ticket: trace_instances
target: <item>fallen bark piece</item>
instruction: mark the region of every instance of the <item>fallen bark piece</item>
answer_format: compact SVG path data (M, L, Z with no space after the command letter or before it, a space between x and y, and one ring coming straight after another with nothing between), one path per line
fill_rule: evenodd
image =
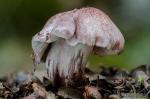
M48 94L48 92L41 86L36 83L34 83L32 84L33 90L35 95L39 97L43 97L44 99L47 98Z

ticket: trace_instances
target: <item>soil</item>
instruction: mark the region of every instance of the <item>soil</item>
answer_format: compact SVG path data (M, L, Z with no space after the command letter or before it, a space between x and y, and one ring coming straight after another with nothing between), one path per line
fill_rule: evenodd
M106 66L99 66L99 72L94 72L87 68L85 70L85 74L84 76L77 79L73 78L73 83L69 85L66 87L57 87L52 85L50 80L45 76L42 76L43 71L37 71L37 73L26 71L21 72L7 75L4 77L0 78L0 97L6 99L134 99L148 99L150 95L150 66L145 65L141 65L131 71L126 71L128 70L118 68L115 66L110 67Z

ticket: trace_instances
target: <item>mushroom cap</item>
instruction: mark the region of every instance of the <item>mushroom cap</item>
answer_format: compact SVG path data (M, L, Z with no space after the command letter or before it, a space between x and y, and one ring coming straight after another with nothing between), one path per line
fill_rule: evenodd
M76 31L74 37L71 38L68 42L73 45L80 43L86 44L94 47L93 50L94 53L100 55L108 55L120 53L123 49L124 45L124 38L121 32L120 31L107 15L105 13L98 9L90 7L86 7L88 8L83 8L79 9L77 13L75 18L76 20Z
M90 7L88 7L86 8L76 9L69 11L57 14L49 19L41 31L34 36L32 40L32 46L35 57L35 61L38 62L40 62L49 44L50 44L61 38L65 39L67 44L71 45L69 46L74 46L80 43L93 47L94 54L95 53L99 55L105 55L116 54L123 50L124 44L124 38L119 30L114 24L111 20L105 13L98 9Z
M70 38L74 35L75 31L75 22L73 18L74 15L73 15L76 10L75 8L74 10L66 12L63 12L55 15L50 18L46 23L42 30L39 32L34 36L33 35L32 41L32 45L33 53L35 60L34 58L35 63L40 63L42 60L43 55L44 57L45 50L46 52L49 45L50 44L58 40L58 39L62 38L66 39L66 40Z

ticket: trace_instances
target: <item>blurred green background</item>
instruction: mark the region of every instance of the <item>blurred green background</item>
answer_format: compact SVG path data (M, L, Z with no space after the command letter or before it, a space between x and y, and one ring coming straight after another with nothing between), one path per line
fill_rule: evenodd
M33 35L42 29L43 26L48 18L57 13L77 8L90 6L98 8L102 10L110 16L110 17L122 32L126 40L125 49L123 54L119 56L115 56L103 57L94 56L90 57L90 62L92 66L96 66L100 63L111 65L116 65L121 67L130 69L136 66L143 64L150 64L150 0L0 0L0 75L4 75L8 73L17 71L22 70L26 70L33 67L32 61L30 56L32 51L31 48L31 40Z

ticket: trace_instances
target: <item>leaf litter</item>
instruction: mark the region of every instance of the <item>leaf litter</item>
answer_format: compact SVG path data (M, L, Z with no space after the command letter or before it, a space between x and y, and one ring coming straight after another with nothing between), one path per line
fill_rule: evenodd
M99 72L95 72L87 68L85 69L85 73L84 75L79 77L80 78L72 78L72 83L68 85L66 86L68 87L61 86L57 87L52 85L51 81L46 76L46 75L42 76L37 74L41 74L45 71L36 71L36 73L27 71L25 71L14 74L13 73L0 78L0 97L4 99L134 99L148 99L150 96L150 66L144 65L142 65L130 71L123 69L118 68L115 66L110 67L106 66L100 66L100 70Z

